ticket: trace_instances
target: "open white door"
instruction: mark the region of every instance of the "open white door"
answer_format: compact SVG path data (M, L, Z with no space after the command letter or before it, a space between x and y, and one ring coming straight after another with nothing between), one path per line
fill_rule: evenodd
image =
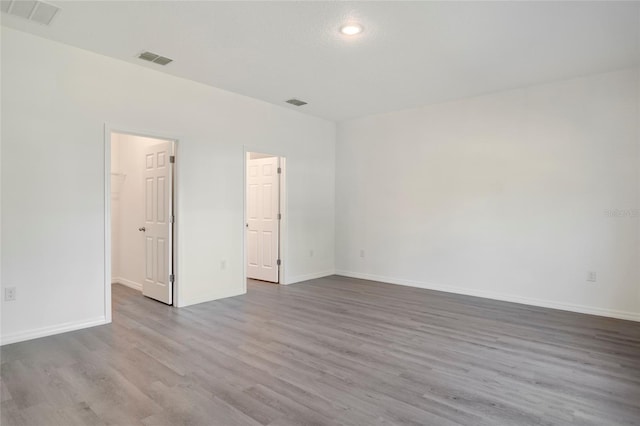
M145 206L144 226L139 229L144 232L145 244L145 270L143 288L142 292L146 296L168 304L173 304L172 267L172 183L171 164L172 142L163 142L146 148L144 152L145 159L144 186Z
M279 189L278 158L273 156L268 158L252 159L247 160L247 277L277 283L279 279L278 273L279 237Z

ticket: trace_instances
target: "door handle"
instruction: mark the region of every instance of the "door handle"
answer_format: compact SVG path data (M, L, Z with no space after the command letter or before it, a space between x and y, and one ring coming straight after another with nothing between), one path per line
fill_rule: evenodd
M138 231L145 232L146 232L146 227L142 227L138 228Z

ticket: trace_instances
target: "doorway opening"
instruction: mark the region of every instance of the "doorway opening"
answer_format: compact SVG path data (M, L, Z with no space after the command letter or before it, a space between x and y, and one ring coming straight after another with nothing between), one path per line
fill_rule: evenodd
M245 258L245 282L257 282L279 284L284 283L284 270L285 264L283 242L283 236L286 222L285 205L285 158L277 155L260 152L248 151L245 157L245 229L244 236Z
M176 306L176 282L174 268L175 215L174 202L175 151L177 141L110 130L107 157L110 161L108 182L110 198L109 219L110 231L107 237L107 247L111 257L106 266L110 274L110 283L123 285L139 291L145 296L163 303Z

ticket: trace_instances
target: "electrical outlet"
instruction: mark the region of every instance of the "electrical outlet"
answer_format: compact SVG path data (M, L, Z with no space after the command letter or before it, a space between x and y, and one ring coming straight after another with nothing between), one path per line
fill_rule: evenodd
M360 251L360 257L363 258L365 257L365 252L362 248Z
M4 300L8 302L17 300L16 299L16 288L14 287L7 287L9 288L5 288Z
M596 282L597 280L597 273L594 271L588 271L587 276L587 281L590 282Z

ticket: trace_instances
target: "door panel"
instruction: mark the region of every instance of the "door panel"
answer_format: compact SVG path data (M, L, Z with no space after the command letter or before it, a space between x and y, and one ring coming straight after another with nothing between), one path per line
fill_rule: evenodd
M265 268L273 268L274 264L274 257L272 252L273 236L270 231L263 231L262 234L263 241L262 242L262 248L263 252L262 261L262 266Z
M152 281L154 277L153 270L153 238L147 236L145 239L146 242L145 247L145 281Z
M258 267L258 248L259 250L258 243L258 231L249 230L247 234L248 244L248 265L252 267Z
M153 210L154 204L153 200L154 186L154 178L146 178L145 181L145 221L149 222L153 221Z
M166 285L168 282L168 274L164 273L168 268L166 256L167 248L167 241L163 238L157 238L157 251L156 249L157 256L157 283L159 284Z
M273 186L268 183L262 185L263 204L262 209L262 218L265 220L271 220L274 218L273 205L272 206L273 200Z
M247 160L247 255L247 277L277 283L279 278L279 274L277 262L279 250L279 189L278 158L274 157Z
M145 183L145 215L144 230L146 242L145 247L145 280L143 284L143 295L171 305L173 301L172 286L169 277L172 272L171 224L169 220L171 212L171 190L170 186L171 174L169 158L171 154L171 142L162 142L145 149L145 162L146 166L144 175Z
M167 192L166 179L163 175L157 178L157 195L158 199L157 206L157 223L165 223L168 212L168 206L166 205L167 197Z
M250 184L248 190L248 219L257 220L258 216L258 185L254 184Z

